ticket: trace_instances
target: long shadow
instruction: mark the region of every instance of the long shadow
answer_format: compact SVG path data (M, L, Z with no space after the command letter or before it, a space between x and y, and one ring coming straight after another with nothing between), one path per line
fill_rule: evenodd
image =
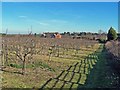
M107 61L108 65L111 69L111 70L115 71L114 72L118 77L118 84L114 85L119 88L120 88L120 58L116 55L115 55L111 52L109 52L109 51L105 49L105 56L108 60Z
M14 72L2 69L3 72L14 73L23 75L23 73L21 72L14 71Z
M59 76L63 76L62 75L65 71L64 70L54 79L59 79L61 77Z
M81 72L80 71L82 63L86 63L85 64L82 68L84 68L84 72L82 73L86 74L85 73L86 64L89 63L84 61L87 60L95 59L94 55L95 56L98 56L98 59L99 57L99 55L98 54L100 53L98 53L96 54L97 51L92 54L90 54L82 61L78 62L73 65L69 66L70 67L66 70L63 70L56 78L52 78L54 79L56 79L56 80L53 85L50 89L50 90L54 88L59 81L62 81L63 82L60 88L60 90L62 90L64 87L66 83L70 83L71 85L69 89L72 90L73 84L78 84L77 90L79 87L79 86L81 86L81 84L79 82L81 78ZM72 80L76 74L79 74L79 76L76 81L77 82L72 82ZM42 86L40 90L42 89L53 79L51 78L52 79L50 79ZM65 80L69 73L70 75L71 73L71 77L68 77L69 80L67 81ZM79 67L79 68L77 72L75 71L77 66L78 67ZM71 68L73 67L73 69L71 72ZM62 76L63 76L61 80L60 77ZM89 66L88 69L90 69L91 70ZM100 48L101 49L100 47L98 50L98 52ZM63 74L64 72L65 74L66 75ZM86 76L88 76L87 73ZM79 66L77 65L79 64Z
M78 61L74 66L73 64L74 69L72 71L69 71L72 66L71 66L66 70L67 72L62 79L59 79L63 74L65 71L65 70L60 73L56 78L53 78L54 79L56 79L56 81L52 87L49 89L52 90L54 88L59 81L63 81L64 82L60 88L60 90L62 90L64 86L66 83L66 82L71 83L72 83L70 87L70 90L72 89L73 84L78 84L80 80L81 76L78 70L78 72L75 72L76 66L78 65ZM76 82L72 82L72 80L74 76L76 73L79 74L79 78ZM69 81L65 81L65 79L67 76L69 72L72 72L72 76L70 77ZM52 78L50 79L42 86L40 90L44 89L45 86L52 80ZM81 63L79 66L79 71L80 69Z
M54 84L50 90L51 90L55 87L59 80L57 79Z
M66 70L67 72L62 79L59 79L63 74L65 71L65 70L60 73L56 78L53 78L54 79L56 79L56 81L52 87L52 88L49 89L52 90L56 85L59 81L64 81L63 85L59 88L61 89L62 90L62 89L66 83L66 82L71 83L72 83L71 87L72 89L72 87L74 83L75 82L71 82L76 72L75 71L77 64L78 66L78 61L74 66L73 64L74 69L72 71L69 71L72 66L71 66ZM69 72L72 72L72 76L70 77L69 81L65 81L65 79L67 76ZM40 90L44 89L45 86L52 80L52 78L50 79L40 88ZM79 68L80 68L80 67L79 66ZM80 78L80 77L79 76L79 78Z
M71 69L72 65L71 66L65 71L69 71Z
M73 78L75 73L73 71L72 76L69 81L70 82L71 82Z
M53 79L51 78L38 90L43 90L46 85Z
M65 80L63 84L60 89L61 90L62 90L64 86L66 83L66 82Z
M64 80L68 74L70 72L67 72L63 78L62 80Z
M74 83L72 83L70 87L70 90L72 90L72 87Z

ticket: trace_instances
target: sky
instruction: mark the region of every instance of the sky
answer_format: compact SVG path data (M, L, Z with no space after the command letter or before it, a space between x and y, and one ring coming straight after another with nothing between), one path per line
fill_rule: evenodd
M119 0L1 0L4 2L119 2Z
M14 34L23 33L28 33L32 30L33 33L52 32L98 32L100 29L106 33L111 26L116 30L118 30L118 3L116 2L2 2L2 32L5 33L6 31L6 29L8 29L8 33L16 33Z

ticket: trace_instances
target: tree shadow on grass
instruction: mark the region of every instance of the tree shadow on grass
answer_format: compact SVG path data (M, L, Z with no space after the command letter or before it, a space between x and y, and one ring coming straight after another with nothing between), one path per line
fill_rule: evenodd
M79 75L78 80L75 81L77 82L72 81L75 75L76 74L80 74L80 72L76 72L75 70L77 66L80 68L81 64L78 66L79 63L77 62L78 63L74 63L76 64L72 66L72 64L67 70L63 70L56 78L51 78L43 85L42 86L39 90L41 90L46 89L48 84L54 80L55 80L55 81L49 89L50 90L54 89L55 87L56 89L56 85L60 82L62 82L62 83L59 88L60 88L60 90L64 89L65 84L70 84L69 90L70 89L71 90L74 84L79 84L80 79L81 77L81 75ZM72 72L70 69L73 67ZM69 73L71 75L69 78ZM67 77L68 80L66 80ZM80 70L80 69L79 68L79 70Z
M11 71L2 69L3 72L12 73L19 74L23 75L22 72L16 71Z
M83 86L85 83L86 79L83 78L88 77L87 75L89 75L85 72L87 71L84 69L88 67L86 66L88 63L89 62L85 63L85 60L87 59L88 59L89 59L92 64L92 59L94 59L98 60L99 58L99 56L100 52L97 52L98 51L102 48L97 48L99 49L95 52L93 54L89 54L86 58L86 59L85 58L84 61L77 62L73 65L72 65L67 69L62 71L56 78L52 78L47 81L39 90L41 90L46 89L48 84L53 81L55 80L55 82L51 85L50 90L57 88L55 87L60 88L60 90L64 89L64 86L69 84L69 90L72 90L74 87L74 85L79 85L75 88L78 89L79 89L79 86ZM57 87L57 86L61 81L62 83L61 82L60 87ZM88 69L91 69L89 65ZM96 55L96 52L98 53ZM96 57L97 56L97 59ZM92 65L93 67L93 64Z

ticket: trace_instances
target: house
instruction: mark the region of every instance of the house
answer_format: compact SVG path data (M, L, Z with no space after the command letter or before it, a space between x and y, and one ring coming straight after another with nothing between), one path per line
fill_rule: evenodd
M59 33L55 35L55 38L61 38L61 35Z

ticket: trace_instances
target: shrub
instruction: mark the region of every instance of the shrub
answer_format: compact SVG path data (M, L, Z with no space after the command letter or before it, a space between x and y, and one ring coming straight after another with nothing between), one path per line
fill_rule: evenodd
M98 39L99 43L106 43L106 40L104 39Z

